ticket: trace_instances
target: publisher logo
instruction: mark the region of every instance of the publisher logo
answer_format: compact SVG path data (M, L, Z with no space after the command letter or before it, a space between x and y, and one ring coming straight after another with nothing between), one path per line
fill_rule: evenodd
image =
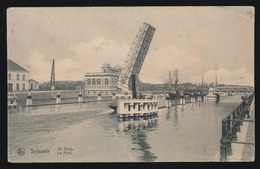
M20 146L17 150L17 154L20 156L23 156L25 153L25 149L21 147Z

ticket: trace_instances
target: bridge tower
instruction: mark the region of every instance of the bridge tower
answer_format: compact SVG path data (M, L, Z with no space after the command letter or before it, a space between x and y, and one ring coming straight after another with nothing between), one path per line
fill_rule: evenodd
M147 23L143 23L142 27L140 28L134 41L127 56L124 64L125 64L123 68L119 77L118 83L118 87L119 91L128 92L130 92L131 86L132 84L131 75L135 75L136 79L137 79L139 74L146 55L155 31L154 27Z
M55 90L55 61L54 58L52 64L51 77L50 86L50 90Z

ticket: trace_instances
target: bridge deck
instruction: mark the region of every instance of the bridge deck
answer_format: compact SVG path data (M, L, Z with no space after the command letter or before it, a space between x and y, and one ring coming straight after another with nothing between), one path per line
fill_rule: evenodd
M254 92L254 88L250 86L220 86L222 87L217 87L214 89L214 93L220 94L223 93L230 93L245 94L245 93L248 94L252 94Z

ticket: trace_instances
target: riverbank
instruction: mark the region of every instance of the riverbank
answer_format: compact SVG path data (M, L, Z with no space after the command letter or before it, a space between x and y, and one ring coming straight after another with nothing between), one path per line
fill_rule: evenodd
M250 108L250 118L245 120L250 120L254 122L243 122L243 126L240 126L240 132L237 132L237 142L240 142L238 143L233 143L231 144L232 150L232 155L228 156L227 157L227 161L230 162L254 162L255 158L255 100L254 97L251 105ZM219 161L220 157L220 154L219 151L214 160L215 161ZM247 143L245 144L242 143Z
M249 162L253 162L255 159L255 144L236 144L232 143L232 145L233 155L229 156L228 157L228 161L234 161ZM237 133L237 135L238 141L248 143L255 143L255 122L245 122L243 126L241 126L241 132ZM255 101L254 98L250 107L250 118L246 120L253 120L255 121Z

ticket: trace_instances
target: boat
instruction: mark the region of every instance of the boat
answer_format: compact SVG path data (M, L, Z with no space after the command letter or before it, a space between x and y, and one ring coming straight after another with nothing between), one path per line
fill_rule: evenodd
M218 100L219 96L215 94L214 93L214 89L210 87L207 95L206 94L207 100Z
M118 98L118 100L110 103L108 106L109 107L113 109L120 119L121 117L125 118L136 117L141 117L156 116L158 111L158 101L156 97L150 98L149 99L147 98L142 99L138 98L134 99L132 98L127 97L123 98Z
M8 106L7 104L8 109L17 109L18 107L17 101L16 103L17 98L15 94L8 94Z
M118 117L141 117L152 116L157 115L158 109L158 100L155 98L151 98L153 99L118 99L118 106L117 111Z

